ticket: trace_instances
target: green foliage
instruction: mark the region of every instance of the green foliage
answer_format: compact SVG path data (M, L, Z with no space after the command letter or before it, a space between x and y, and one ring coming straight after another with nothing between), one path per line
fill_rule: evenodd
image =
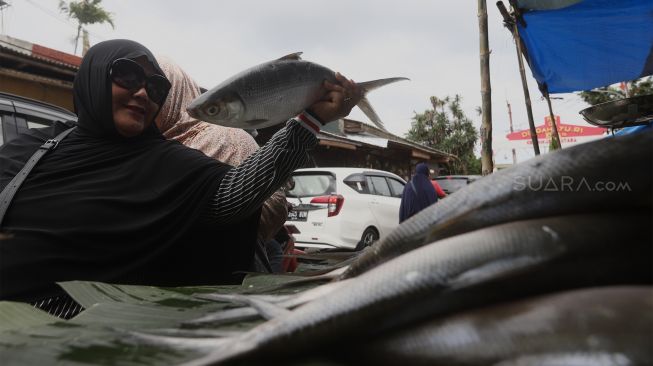
M452 98L448 96L442 99L432 96L430 100L433 108L420 113L415 113L411 127L407 134L406 138L429 147L444 151L455 155L459 158L453 162L451 174L472 174L472 170L480 174L480 161L474 154L474 148L478 138L478 131L473 125L471 120L465 115L460 106L462 96L456 95ZM478 163L478 169L475 168Z
M578 93L581 98L590 105L594 105L630 97L641 95L648 95L653 94L653 76L632 81L627 84L628 95L621 89L615 86L604 87Z
M469 156L468 156L466 161L465 162L467 169L467 174L474 174L481 175L482 173L482 161L480 157L478 158L473 155Z
M104 23L108 23L115 29L113 21L112 14L108 12L100 7L101 0L83 0L66 2L62 0L60 0L59 7L62 12L67 13L69 18L77 19L78 25L77 35L75 39L75 53L81 30L85 29L84 26L88 24Z

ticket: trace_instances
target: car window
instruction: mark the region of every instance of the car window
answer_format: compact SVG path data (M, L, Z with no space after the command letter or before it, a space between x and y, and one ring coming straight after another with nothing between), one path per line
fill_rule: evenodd
M403 183L398 180L391 178L387 178L388 182L390 185L393 195L391 196L401 198L403 193L404 185L404 183Z
M368 176L368 181L371 187L373 194L385 196L389 197L393 196L391 192L385 177L373 176Z
M315 196L328 195L336 192L335 185L335 177L328 173L318 173L316 174L303 174L293 175L293 178L295 185L293 189L287 192L287 197L302 197Z
M37 101L10 95L0 94L0 145L14 138L19 134L27 131L30 129L35 129L53 126L55 121L76 121L75 115L61 108L45 104Z
M364 175L356 173L358 174L353 174L344 179L343 181L346 185L350 187L359 193L364 194L370 194L370 189L367 181Z
M2 116L2 133L3 143L11 140L17 137L18 133L23 132L27 129L27 125L25 120L16 118L13 114L6 114Z

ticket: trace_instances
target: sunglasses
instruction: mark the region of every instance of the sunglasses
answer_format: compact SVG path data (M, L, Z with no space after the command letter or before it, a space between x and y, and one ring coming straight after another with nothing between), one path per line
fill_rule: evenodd
M150 100L160 106L163 104L171 87L170 83L164 76L156 74L147 77L144 70L141 65L132 60L124 58L119 58L112 63L109 73L111 80L118 85L133 92L144 87Z

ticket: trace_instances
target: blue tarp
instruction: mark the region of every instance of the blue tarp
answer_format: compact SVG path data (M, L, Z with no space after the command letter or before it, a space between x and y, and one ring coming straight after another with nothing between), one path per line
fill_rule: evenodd
M646 125L627 127L621 129L614 134L616 136L642 132L649 132L653 130L653 121L651 122L650 122Z
M541 91L547 89L549 93L559 93L585 90L636 79L653 74L653 0L584 0L569 6L553 10L532 10L522 9L525 26L518 23L519 31L525 47L529 64L534 77L538 81Z

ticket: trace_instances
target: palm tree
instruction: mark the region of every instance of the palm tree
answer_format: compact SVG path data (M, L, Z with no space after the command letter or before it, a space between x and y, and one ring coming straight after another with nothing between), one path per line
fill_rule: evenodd
M114 29L113 19L111 13L108 12L100 7L101 0L89 0L71 1L67 3L62 0L60 0L59 7L61 11L67 13L69 18L75 18L78 23L77 34L75 40L75 47L74 52L76 55L77 45L79 42L80 34L86 24L109 23Z

